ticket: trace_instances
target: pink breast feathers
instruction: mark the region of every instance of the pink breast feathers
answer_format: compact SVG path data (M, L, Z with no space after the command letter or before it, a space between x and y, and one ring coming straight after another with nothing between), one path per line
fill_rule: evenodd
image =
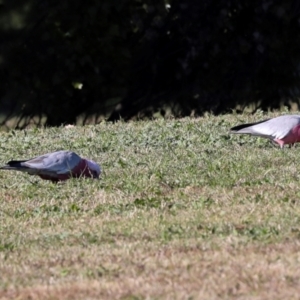
M294 127L284 138L280 139L274 139L274 141L278 143L281 147L286 144L293 144L299 142L300 142L300 125L298 125Z
M54 182L63 181L68 180L68 179L73 177L76 178L83 176L83 177L87 177L94 178L93 171L89 169L87 161L84 159L82 159L78 165L68 172L63 174L53 174L53 176L42 174L38 174L41 178L46 180L50 180Z

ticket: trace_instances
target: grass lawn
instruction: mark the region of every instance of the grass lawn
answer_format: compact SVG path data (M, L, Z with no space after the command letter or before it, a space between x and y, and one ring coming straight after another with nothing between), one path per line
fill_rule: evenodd
M280 150L264 139L247 136L228 135L229 128L243 122L249 122L275 116L252 115L227 115L218 117L208 116L196 119L164 120L112 124L108 123L84 127L33 129L0 133L0 159L1 165L13 158L23 159L61 149L72 150L84 157L88 157L100 163L103 169L101 180L73 179L61 184L55 184L19 172L0 171L0 299L245 299L300 299L300 189L299 146Z

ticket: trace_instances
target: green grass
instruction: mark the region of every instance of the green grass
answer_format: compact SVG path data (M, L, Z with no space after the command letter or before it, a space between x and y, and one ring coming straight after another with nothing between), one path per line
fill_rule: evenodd
M4 163L13 158L29 158L55 150L68 149L99 162L103 169L101 180L73 179L61 184L55 184L22 173L0 171L0 299L296 299L300 291L299 279L300 275L300 227L299 146L282 151L264 139L228 134L230 127L240 123L259 120L276 115L264 116L260 113L256 115L229 115L218 117L208 116L196 119L166 120L110 124L104 122L95 126L60 128L30 129L23 131L12 131L0 134L0 162Z

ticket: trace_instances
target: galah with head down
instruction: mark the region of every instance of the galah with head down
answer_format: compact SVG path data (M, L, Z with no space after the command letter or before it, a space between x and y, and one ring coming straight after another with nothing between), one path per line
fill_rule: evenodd
M239 125L231 128L231 133L242 134L249 134L254 136L258 136L268 138L273 142L277 143L282 149L285 144L289 144L293 145L295 143L300 142L300 115L284 115L281 116L265 120L255 123L245 124Z
M72 178L86 177L95 178L99 178L101 171L100 166L95 162L91 160L82 158L74 152L70 151L57 151L26 160L14 160L10 161L5 165L0 168L6 170L15 170L19 171L26 172L31 175L37 175L43 179L48 180L55 182L62 181Z

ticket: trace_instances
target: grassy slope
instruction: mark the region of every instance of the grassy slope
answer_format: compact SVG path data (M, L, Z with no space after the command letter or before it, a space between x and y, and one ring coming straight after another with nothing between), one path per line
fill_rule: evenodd
M295 148L280 151L265 140L246 136L228 135L228 128L243 121L254 121L263 117L257 116L228 116L164 121L108 124L86 127L38 129L0 134L0 156L2 164L12 158L26 158L60 149L69 149L100 162L104 170L101 181L85 180L73 180L57 185L21 173L0 171L0 298L37 299L216 299L295 299L300 291L300 224L299 149Z

